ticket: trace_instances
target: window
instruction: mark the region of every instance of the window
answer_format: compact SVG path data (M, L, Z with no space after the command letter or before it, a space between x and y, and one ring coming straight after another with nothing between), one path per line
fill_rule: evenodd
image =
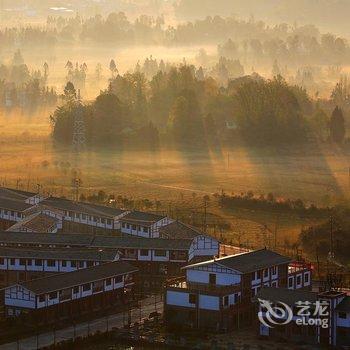
M32 260L30 259L27 260L27 265L30 266L32 266Z
M55 267L56 263L55 265L55 260L50 260L52 259L48 260L47 261L47 266L50 267Z
M82 214L82 220L86 220L87 219L87 215L86 214Z
M216 285L216 274L211 274L213 273L209 274L209 284L214 285Z
M14 258L10 258L10 265L15 265L16 259Z
M347 319L347 314L344 312L339 312L338 314L339 318L343 319Z
M73 289L73 294L78 294L79 292L79 286L75 286Z
M277 288L278 284L278 282L277 281L273 281L271 285L273 287Z
M252 275L252 280L254 281L256 278L256 272L253 272Z
M67 261L63 260L62 263L62 267L67 267Z
M132 225L132 230L136 230L137 228L137 226L136 225Z
M86 267L92 267L93 266L93 262L91 261L87 261L86 265L88 266Z
M52 292L49 294L49 298L50 300L58 298L57 297L57 292Z
M82 288L84 292L87 291L91 290L91 284L89 283L85 284L84 284Z
M288 281L288 286L289 288L293 288L294 283L293 282L293 278L289 278Z
M196 300L197 300L196 294L189 294L189 303L192 304L196 304Z
M309 281L309 275L307 272L304 276L304 283L308 283Z
M19 263L21 266L25 266L26 264L26 259L21 259L20 258Z
M121 283L123 280L123 276L121 275L122 276L118 276L114 278L115 283Z
M261 270L257 271L257 279L261 279L261 271L259 271Z
M263 272L264 278L267 278L269 274L269 273L268 269L264 269L264 274Z
M74 267L74 269L77 265L76 261L71 261L71 267Z
M112 224L112 220L110 219L106 219L106 221L107 225L111 225Z
M124 223L122 223L122 228L126 228L126 224Z
M79 268L84 268L84 261L80 261L78 262Z
M149 229L150 228L146 227L141 228L143 229L143 232L148 233L149 233Z
M110 286L112 281L111 282L111 278L107 278L109 279L106 279L106 286Z
M272 275L276 275L277 273L277 266L273 266L271 269L271 271Z
M130 224L126 224L127 229L130 229Z
M300 285L301 283L301 277L302 276L298 275L296 281L297 285Z
M237 293L235 293L234 296L234 302L235 304L239 302L240 300L240 295Z
M227 307L229 304L229 296L224 296L223 299L223 306Z
M39 295L39 301L40 303L45 302L45 295Z
M146 249L141 249L140 251L140 255L143 256L148 256L149 255L149 251Z
M36 259L35 262L35 266L42 266L42 260L40 259Z
M155 250L155 256L158 257L166 257L166 250Z

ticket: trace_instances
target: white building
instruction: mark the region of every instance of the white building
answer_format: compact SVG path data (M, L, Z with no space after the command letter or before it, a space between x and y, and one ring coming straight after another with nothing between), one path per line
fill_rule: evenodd
M76 311L91 312L97 308L102 309L111 306L125 297L125 293L134 285L133 276L138 270L125 262L117 261L63 274L58 274L13 285L6 288L4 301L6 316L10 317L19 316L25 313L36 319L41 323L48 322L53 322L52 315L57 319L72 317Z
M166 216L136 211L132 211L120 218L121 226L121 232L127 234L148 238L159 238L159 229L163 226L167 225L174 221Z

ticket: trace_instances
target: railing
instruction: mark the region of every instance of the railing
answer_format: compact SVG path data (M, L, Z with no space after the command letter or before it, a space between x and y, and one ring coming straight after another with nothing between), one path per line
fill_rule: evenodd
M201 283L189 282L182 280L183 281L178 281L167 285L167 288L176 289L181 289L196 292L209 292L213 294L224 294L238 292L242 289L240 284L236 284L224 286L220 285L212 284Z

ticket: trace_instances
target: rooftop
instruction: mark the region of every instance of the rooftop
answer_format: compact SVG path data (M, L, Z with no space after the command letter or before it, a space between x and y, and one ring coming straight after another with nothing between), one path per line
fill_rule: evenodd
M12 258L35 259L65 260L80 261L114 261L117 256L117 252L114 250L106 250L98 251L98 249L81 249L79 250L71 248L72 249L31 249L4 247L0 247L0 258Z
M22 220L18 222L9 228L7 231L13 231L15 232L21 230L22 228L35 232L46 232L51 229L57 224L58 220L50 216L43 214L39 212L28 216Z
M133 211L129 213L122 217L121 221L129 222L143 225L144 226L150 226L155 223L165 218L167 216L150 213L149 213L137 211Z
M112 218L121 215L126 211L116 208L88 203L80 202L75 202L71 200L62 198L53 197L49 197L41 202L42 205L59 209L66 211L70 211L87 214L88 215L94 215L102 217Z
M258 293L255 298L256 300L258 299L266 300L272 302L282 302L290 306L294 306L298 301L308 301L312 303L316 302L317 298L317 293L306 290L292 290L283 288L263 287Z
M345 296L345 298L337 305L336 310L337 311L349 313L350 311L350 296Z
M254 251L242 253L221 258L202 262L201 263L193 264L186 266L185 269L216 263L229 269L232 269L241 273L247 273L282 264L287 264L293 260L270 250L264 249Z
M176 239L180 238L185 239L192 239L196 237L201 235L205 235L206 234L202 232L196 228L192 226L183 223L179 221L175 221L165 226L160 227L159 230L160 236L170 239Z
M25 199L21 199L9 198L0 196L0 208L6 209L7 210L11 210L15 211L22 212L27 209L31 207L32 205L25 203Z
M77 270L75 271L61 274L57 274L25 282L18 284L38 295L41 294L48 293L84 284L109 278L120 275L136 272L138 271L138 269L123 261L118 261L95 266L89 268Z
M13 189L2 187L0 187L0 197L4 198L15 199L24 201L31 197L35 196L36 194L37 193L23 191L21 190Z
M185 250L189 249L193 240L185 239L172 240L159 238L143 238L126 235L118 236L93 235L89 234L46 233L6 232L0 232L0 245L8 244L23 245L42 245L80 247L112 248L149 249Z

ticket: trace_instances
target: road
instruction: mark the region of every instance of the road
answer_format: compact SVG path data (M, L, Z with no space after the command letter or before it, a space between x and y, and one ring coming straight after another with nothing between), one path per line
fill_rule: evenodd
M94 334L98 331L102 332L113 328L114 327L121 328L128 323L128 319L129 317L128 312L122 312L86 322L81 323L65 328L59 330L41 333L37 336L28 337L15 342L4 344L0 346L0 350L34 350L60 342L64 340L69 340L78 337L83 337ZM150 313L155 311L162 312L163 310L163 303L158 295L156 302L154 296L141 301L141 308L135 308L130 311L130 319L131 323L138 322L142 319L148 317Z

